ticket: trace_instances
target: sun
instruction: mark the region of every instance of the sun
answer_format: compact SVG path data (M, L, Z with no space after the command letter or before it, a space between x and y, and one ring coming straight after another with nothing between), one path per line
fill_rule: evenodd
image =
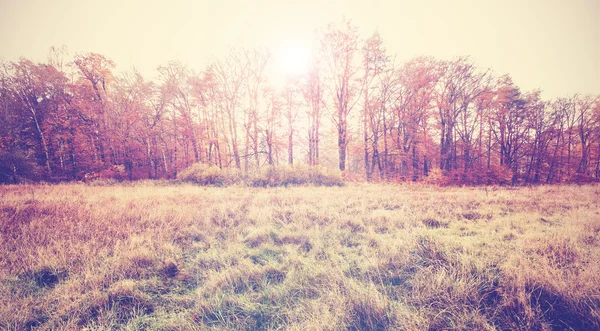
M310 56L308 47L298 42L289 41L281 45L277 53L277 60L279 69L284 75L294 76L303 74L307 72L309 64Z

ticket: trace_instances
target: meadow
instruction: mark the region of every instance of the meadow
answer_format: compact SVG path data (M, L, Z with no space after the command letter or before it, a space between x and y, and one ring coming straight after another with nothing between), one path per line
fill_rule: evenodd
M600 330L600 185L577 186L499 187L439 187L419 185L349 184L342 187L291 187L285 188L211 187L155 182L108 185L73 184L0 186L0 329L13 330L118 330L204 330L208 329L253 330L531 330Z

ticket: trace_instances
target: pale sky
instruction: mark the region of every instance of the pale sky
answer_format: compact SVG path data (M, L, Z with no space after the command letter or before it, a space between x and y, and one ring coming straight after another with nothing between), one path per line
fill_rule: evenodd
M302 1L271 0L255 1L164 1L0 0L0 58L11 61L23 56L36 61L45 61L50 47L66 45L71 54L97 52L115 61L121 71L134 66L148 78L155 77L155 68L171 60L177 60L198 71L227 52L228 46L267 47L277 56L280 45L310 46L316 29L341 20L345 16L357 25L363 38L378 30L390 54L396 54L399 62L421 55L430 55L440 59L450 59L455 56L470 55L480 67L493 69L497 74L510 74L523 91L541 88L546 99L580 93L600 94L600 0L466 1L401 0L377 1L306 0Z

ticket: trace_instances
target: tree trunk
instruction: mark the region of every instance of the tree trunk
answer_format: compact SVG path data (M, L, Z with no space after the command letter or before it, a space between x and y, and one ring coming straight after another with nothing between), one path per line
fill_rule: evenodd
M339 160L339 169L343 172L346 168L346 154L347 140L346 142L347 136L346 125L347 125L344 118L342 116L338 125L338 138Z

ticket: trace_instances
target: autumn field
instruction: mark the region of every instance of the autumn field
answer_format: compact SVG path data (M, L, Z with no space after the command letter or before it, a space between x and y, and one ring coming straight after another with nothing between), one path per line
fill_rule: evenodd
M600 328L600 186L570 186L445 188L411 185L351 184L341 187L296 187L282 188L206 187L155 182L140 182L131 184L103 185L76 184L0 186L0 329L13 330L49 329L132 330L276 329L297 330L509 330L591 330Z

